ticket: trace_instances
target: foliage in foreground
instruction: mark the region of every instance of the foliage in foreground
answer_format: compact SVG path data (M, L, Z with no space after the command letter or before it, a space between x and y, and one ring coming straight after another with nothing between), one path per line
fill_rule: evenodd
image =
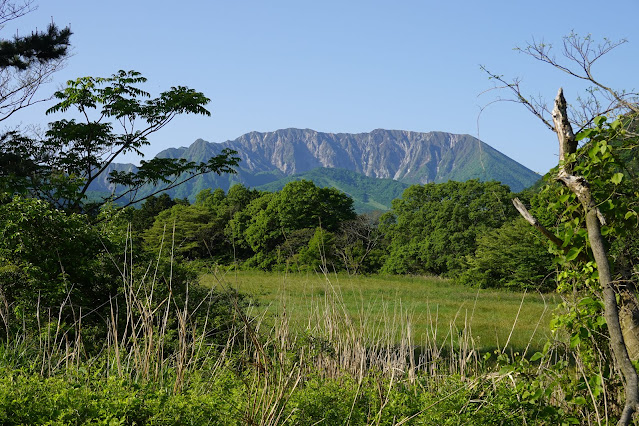
M198 321L198 309L209 311L209 302L193 307L180 307L157 294L145 293L139 283L134 283L126 302L131 318L113 316L101 352L91 356L82 350L82 326L72 326L77 338L69 341L69 329L48 326L39 337L26 330L16 338L6 338L0 345L0 372L5 379L0 384L0 421L4 424L138 424L305 425L314 423L363 425L436 424L556 424L568 418L564 411L550 405L546 397L521 401L521 385L530 381L525 374L496 373L500 366L482 359L473 347L468 329L455 329L455 340L444 343L429 340L418 354L412 344L410 315L399 307L404 323L387 317L381 330L373 336L362 332L362 324L345 312L338 297L329 295L316 306L308 328L299 334L289 328L286 312L275 318L255 317L239 303L230 302L239 321L233 322L230 329L221 333L227 340L222 344L215 326ZM177 328L170 324L177 319Z
M58 102L47 110L47 114L74 112L83 119L60 119L50 123L44 137L30 138L16 131L4 133L0 139L1 158L12 158L12 166L7 173L0 173L0 192L17 193L46 200L58 208L74 212L98 210L87 202L87 193L92 183L104 178L113 192L96 203L98 207L110 201L120 201L127 207L147 197L138 194L145 185L165 185L153 193L155 194L177 186L202 173L232 173L239 160L234 151L225 149L205 162L197 163L183 159L155 158L148 161L141 160L140 166L132 170L119 170L113 165L116 159L127 152L142 155L141 148L149 144L148 137L170 123L176 116L184 114L211 115L204 107L209 101L202 93L183 86L173 87L155 98L139 87L148 80L138 72L121 70L109 77L83 77L68 81L65 88L53 93Z
M139 384L126 379L93 377L86 373L74 373L72 377L64 376L45 378L16 371L3 370L4 379L0 386L0 422L7 425L20 424L90 424L224 425L269 424L258 420L253 424L243 415L251 409L245 382L230 372L208 379L199 379L179 394L153 383ZM412 383L392 383L382 378L368 377L359 383L352 378L330 379L310 378L291 395L281 415L280 422L270 424L308 425L312 424L391 425L402 424L450 425L469 424L531 424L550 423L561 418L555 413L545 413L542 407L520 404L516 390L504 380L478 380L468 383L460 377L450 376L438 383L438 390L423 391L429 380L424 377Z

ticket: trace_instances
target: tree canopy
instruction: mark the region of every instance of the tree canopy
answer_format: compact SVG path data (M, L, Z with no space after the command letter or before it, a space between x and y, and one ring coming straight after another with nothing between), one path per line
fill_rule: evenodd
M475 240L478 233L485 229L498 227L516 214L509 201L510 191L508 187L497 182L481 182L477 180L470 180L465 182L456 182L452 181L442 184L415 185L408 188L400 199L394 200L392 210L384 215L381 220L383 229L390 241L389 254L383 268L386 272L399 273L418 273L449 274L459 272L464 264L464 257L474 253L476 245Z
M73 211L84 211L87 192L93 182L105 175L108 183L113 189L113 193L99 202L116 201L126 207L150 196L179 185L198 175L209 172L232 173L239 160L233 151L227 149L205 162L198 163L179 158L154 158L148 161L142 160L139 167L133 171L111 170L110 167L119 156L131 152L143 156L141 148L149 144L149 135L160 130L180 114L211 115L204 107L210 100L201 93L183 86L173 87L154 98L138 86L147 81L140 73L133 71L120 71L110 77L84 77L68 81L67 87L54 93L58 101L47 113L75 113L78 118L65 118L51 122L44 138L34 139L15 133L5 135L3 147L11 168L4 173L2 190L11 192L18 191L49 201L57 207ZM155 185L161 183L164 187L144 196L138 196L145 185Z

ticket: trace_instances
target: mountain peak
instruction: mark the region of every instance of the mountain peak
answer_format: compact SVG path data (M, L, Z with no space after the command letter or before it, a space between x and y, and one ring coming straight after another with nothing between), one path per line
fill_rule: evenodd
M540 179L538 175L474 137L464 134L454 134L440 131L422 132L399 130L375 129L367 133L327 133L309 129L288 128L269 132L250 132L234 140L218 144L211 144L198 139L183 155L190 159L200 160L201 155L214 155L224 148L236 149L242 161L239 171L253 173L280 173L284 175L307 172L318 167L347 169L374 178L391 178L408 184L462 180L477 178L483 180L499 180L511 186L512 190L520 190Z

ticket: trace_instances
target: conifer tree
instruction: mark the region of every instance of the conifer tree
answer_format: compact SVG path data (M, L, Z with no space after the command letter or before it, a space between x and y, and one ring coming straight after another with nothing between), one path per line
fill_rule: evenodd
M72 33L69 26L61 29L52 22L47 27L46 31L33 30L30 34L22 36L17 34L10 39L0 37L0 121L4 121L18 111L43 100L35 96L41 85L49 81L52 74L62 67L70 46L70 37ZM32 1L17 2L8 0L0 0L0 33L8 22L15 20L34 10Z

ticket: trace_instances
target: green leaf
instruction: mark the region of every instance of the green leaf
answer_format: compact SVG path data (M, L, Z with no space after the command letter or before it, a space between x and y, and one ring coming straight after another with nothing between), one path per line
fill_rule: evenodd
M536 361L542 358L543 356L544 355L540 352L536 352L530 359L531 363L532 361Z
M574 403L579 405L583 405L586 404L586 400L585 398L581 396L577 396L571 401Z
M514 367L510 365L505 365L507 366L502 367L499 372L500 375L504 375L512 373L514 371Z
M580 338L583 339L581 340L586 339L591 336L590 330L588 328L584 327L580 327L579 332Z
M570 341L570 347L573 348L577 347L580 344L581 340L580 336L578 334L574 334L576 335L571 336Z
M637 216L637 212L633 211L634 210L630 210L625 214L624 219L627 219L633 216Z
M595 305L597 302L594 298L590 297L585 297L579 301L578 306L588 306Z
M607 120L607 117L605 116L599 116L594 119L594 123L595 123L597 127L601 127Z
M538 388L533 395L533 398L530 399L536 400L540 398L543 395L544 391L542 388Z
M566 255L566 259L567 261L571 261L577 258L579 255L582 249L581 248L573 247L568 251L568 252Z
M613 184L617 185L620 184L623 178L623 173L618 172L617 174L616 172L610 180Z
M586 129L580 132L575 136L575 140L578 141L580 141L586 138L589 138L590 136L594 131L594 129L590 128L591 129Z

